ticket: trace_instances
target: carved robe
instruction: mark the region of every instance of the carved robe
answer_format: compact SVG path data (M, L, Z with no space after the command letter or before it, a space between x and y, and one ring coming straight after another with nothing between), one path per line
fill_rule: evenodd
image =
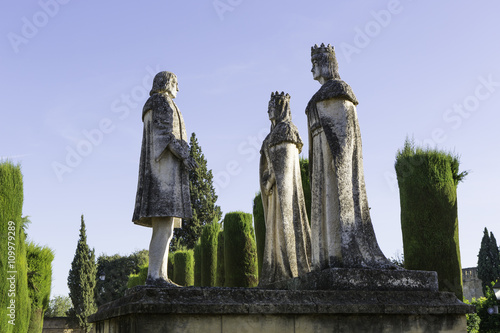
M266 228L266 234L263 259L262 272L260 278L260 284L265 285L288 279L302 275L310 271L310 248L311 244L309 227L302 186L299 162L299 154L303 145L297 129L290 119L290 114L281 116L276 125L264 141L261 149L260 172L260 181ZM275 182L270 195L266 194L265 187L266 181L274 178Z
M315 270L329 267L369 268L393 268L393 266L385 257L378 246L370 216L364 180L361 139L356 109L358 102L349 85L343 81L333 79L326 82L312 98L307 106L306 113L308 117L309 139L309 161L311 188L311 202L312 264Z
M181 161L189 156L189 149L184 122L182 116L173 100L165 92L155 92L146 102L143 109L143 120L144 126L139 171L139 177L133 221L137 224L152 227L151 217L176 217L173 224L180 228L180 218L188 219L192 217L190 199L188 171Z

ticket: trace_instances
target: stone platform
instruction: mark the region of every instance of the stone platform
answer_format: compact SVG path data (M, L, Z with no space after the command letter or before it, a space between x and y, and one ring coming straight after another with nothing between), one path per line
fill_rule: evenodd
M353 290L349 286L359 285L353 280L351 284L344 281L339 284L346 289L312 290L282 290L255 288L217 288L213 287L159 288L140 286L128 290L124 297L100 307L98 312L90 318L95 324L96 333L205 332L294 332L375 332L466 332L466 321L465 314L473 311L473 307L460 302L453 293L434 290L438 286L429 282L425 288L422 279L411 279L422 283L414 285L415 290L384 290L388 285L381 286L379 290ZM364 280L365 289L369 289L368 280ZM304 281L315 281L314 275ZM408 288L413 283L401 283ZM338 272L340 276L344 273L347 278L348 272ZM423 272L421 276L432 276ZM329 276L331 271L322 273ZM297 281L290 286L297 286Z

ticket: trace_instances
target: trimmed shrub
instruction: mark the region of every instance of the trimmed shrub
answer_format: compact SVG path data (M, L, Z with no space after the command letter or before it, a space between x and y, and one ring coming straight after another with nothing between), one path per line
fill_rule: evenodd
M30 319L30 301L28 292L26 250L25 240L26 236L24 230L25 225L22 217L23 195L23 179L20 166L7 161L0 163L0 275L1 282L0 287L0 332L10 333L13 332L27 332ZM6 273L10 271L17 271L12 281L15 288L15 298L10 298L13 292L9 291L11 286L10 280L11 274ZM10 317L11 312L8 308L12 299L15 303L15 309L12 314L16 318ZM8 260L15 256L15 262ZM9 320L13 320L14 325L9 324Z
M211 223L204 226L201 237L201 286L216 286L217 268L217 251L218 233L220 229L220 225L219 225L216 220Z
M217 277L216 286L223 287L225 284L224 258L224 234L223 230L220 230L218 234L217 253Z
M144 265L140 267L139 272L138 274L130 274L128 280L127 284L127 288L131 288L140 285L145 285L147 277L148 271L148 265Z
M201 285L202 259L201 240L199 238L196 244L195 243L194 254L195 263L194 270L194 286L200 287Z
M257 252L258 264L258 273L260 277L262 266L263 258L265 243L266 234L266 230L264 212L262 200L262 196L259 191L254 199L253 206L253 215L255 231L256 248Z
M463 298L462 281L458 232L457 193L457 185L465 176L466 172L459 173L459 162L457 157L447 153L435 150L415 148L412 142L407 140L402 150L398 151L395 166L400 192L401 214L401 222L403 237L405 268L413 270L437 271L440 291L453 291L461 301Z
M31 301L31 314L28 332L41 333L43 326L43 317L45 312L48 308L50 297L52 278L52 262L54 258L54 253L50 248L37 245L30 241L27 245L28 284L28 290Z
M224 222L224 251L225 273L225 286L230 287L253 287L258 285L258 279L257 254L253 228L252 225L252 215L247 213L239 212L233 212L225 215Z
M192 286L194 283L194 250L182 250L175 252L174 257L174 282L182 286Z
M167 273L169 279L172 280L173 280L174 274L174 252L169 252L168 255ZM147 276L147 273L146 274Z

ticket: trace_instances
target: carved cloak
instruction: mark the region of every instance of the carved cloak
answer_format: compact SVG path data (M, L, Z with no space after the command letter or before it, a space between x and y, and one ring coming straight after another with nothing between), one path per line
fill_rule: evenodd
M306 111L308 117L309 139L309 161L311 188L311 200L312 264L316 270L329 267L372 268L395 268L385 257L378 246L370 216L364 180L361 137L356 109L357 100L350 86L342 80L333 79L326 82L312 98L308 104Z
M172 99L165 92L155 92L146 102L143 109L143 120L144 126L139 171L139 177L136 198L135 209L133 215L133 222L140 225L152 227L151 217L174 217L188 219L192 217L190 199L188 171L181 161L189 156L189 149L184 122L181 114Z
M261 149L260 174L261 193L262 197L266 227L266 234L262 270L260 278L260 285L268 285L279 281L286 280L302 275L310 271L310 265L311 239L302 186L299 161L299 154L303 145L297 129L290 119L289 111L284 110L285 114L277 119L277 124L271 131L264 141ZM266 194L265 187L267 180L275 177L275 182L270 195Z

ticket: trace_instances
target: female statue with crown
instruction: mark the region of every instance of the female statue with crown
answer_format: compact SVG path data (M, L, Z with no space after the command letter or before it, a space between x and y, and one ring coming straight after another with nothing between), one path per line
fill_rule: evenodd
M319 81L322 86L313 96L307 105L306 112L308 118L309 140L309 161L311 188L311 223L312 245L312 265L315 271L331 267L360 268L394 268L380 250L374 232L369 210L364 180L361 138L356 109L358 102L350 86L339 78L338 67L333 46L322 44L319 48L316 44L311 50L312 71L314 80Z
M271 122L271 130L263 142L261 150L260 171L260 181L266 228L266 234L263 259L262 272L260 278L260 285L268 285L302 275L310 271L310 255L311 239L302 186L299 162L299 154L303 145L296 126L292 123L289 102L290 98L288 94L271 93L268 111Z

